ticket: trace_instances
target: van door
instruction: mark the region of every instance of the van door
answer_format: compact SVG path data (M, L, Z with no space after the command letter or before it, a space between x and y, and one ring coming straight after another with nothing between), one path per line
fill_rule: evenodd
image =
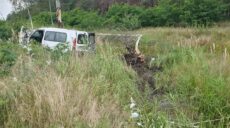
M43 43L43 45L52 49L54 49L58 44L62 43L66 43L67 38L67 34L63 32L62 32L46 31Z
M43 35L44 35L44 31L42 30L36 30L31 36L29 40L32 41L30 40L34 40L38 42L38 43L42 43Z
M93 52L95 52L96 48L95 35L95 33L91 33L87 34L89 35L89 50Z
M78 51L88 51L89 42L88 37L88 36L85 32L84 34L78 34L76 49Z

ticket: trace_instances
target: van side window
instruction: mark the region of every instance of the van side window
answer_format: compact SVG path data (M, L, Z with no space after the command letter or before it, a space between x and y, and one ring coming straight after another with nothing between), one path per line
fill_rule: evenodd
M65 33L61 33L57 32L56 35L55 41L60 42L66 42L67 35Z
M44 40L49 41L55 41L55 32L47 31L45 35L45 36Z
M87 39L87 35L83 34L79 34L78 37L78 44L87 44L88 43Z
M47 31L45 35L45 36L44 40L49 41L62 42L66 42L67 34L65 33L59 32Z

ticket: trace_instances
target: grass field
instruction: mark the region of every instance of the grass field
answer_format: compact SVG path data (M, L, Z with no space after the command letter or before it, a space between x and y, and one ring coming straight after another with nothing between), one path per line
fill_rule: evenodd
M139 77L135 71L124 62L123 55L126 48L116 49L114 45L104 44L100 43L97 47L97 54L87 54L82 57L79 57L72 53L62 54L56 51L52 52L35 45L32 46L32 51L29 53L24 49L12 43L1 43L0 54L0 127L40 127L51 128L74 127L93 127L97 128L124 127L138 127L155 128L164 127L168 128L175 127L230 127L230 92L230 66L229 68L230 58L229 54L230 46L230 27L199 28L146 28L126 33L134 33L143 34L140 46L140 50L147 57L152 57L157 58L149 65L162 67L162 71L153 72L155 87L151 88L147 85L143 85L145 90L139 90L138 83ZM130 107L131 101L131 96L136 107ZM138 118L132 118L134 113L138 114Z

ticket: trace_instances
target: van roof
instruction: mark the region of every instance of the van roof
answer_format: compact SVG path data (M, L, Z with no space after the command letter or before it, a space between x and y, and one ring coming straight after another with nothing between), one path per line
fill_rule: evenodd
M69 31L74 32L79 31L77 30L71 30L60 28L49 28L43 27L45 28L38 28L38 30L42 30L51 31L64 32L71 32Z

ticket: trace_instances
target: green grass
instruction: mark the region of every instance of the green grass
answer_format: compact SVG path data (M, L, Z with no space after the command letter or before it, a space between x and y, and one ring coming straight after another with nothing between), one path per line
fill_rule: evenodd
M159 117L164 116L163 120L161 124L166 127L191 127L195 126L206 127L229 127L229 119L230 113L229 98L230 96L228 92L229 88L230 68L228 67L229 61L230 37L226 35L230 35L229 27L225 28L180 28L166 28L144 29L137 31L145 34L141 46L141 51L148 56L153 56L157 58L154 64L163 66L163 72L155 74L155 76L157 83L157 88L162 89L166 92L158 98L153 99L155 109L151 110L148 110L147 113L156 113L160 113L161 116L157 115ZM158 105L163 101L167 101L167 106ZM149 126L152 126L156 121L148 122ZM147 115L145 120L149 119Z
M44 49L40 46L32 45L32 52L30 53L16 45L10 44L6 44L0 49L7 49L15 55L16 61L7 68L8 73L0 77L0 127L45 127L49 128L68 127L106 127L138 127L136 123L141 122L144 127L169 127L192 127L197 126L202 127L229 127L230 107L230 84L230 70L229 66L230 60L229 52L230 48L230 31L229 27L215 27L211 28L146 28L126 33L139 33L144 35L140 45L140 50L148 57L154 57L157 59L151 63L153 65L162 66L163 70L153 74L156 82L156 90L151 90L151 88L146 88L144 92L138 91L137 83L138 77L134 71L122 61L122 55L125 50L121 44L97 44L97 54L85 54L82 58L72 53L62 54ZM137 105L135 109L141 116L137 119L131 119L130 116L131 111L129 107L131 97L133 97ZM153 96L152 92L157 92Z

